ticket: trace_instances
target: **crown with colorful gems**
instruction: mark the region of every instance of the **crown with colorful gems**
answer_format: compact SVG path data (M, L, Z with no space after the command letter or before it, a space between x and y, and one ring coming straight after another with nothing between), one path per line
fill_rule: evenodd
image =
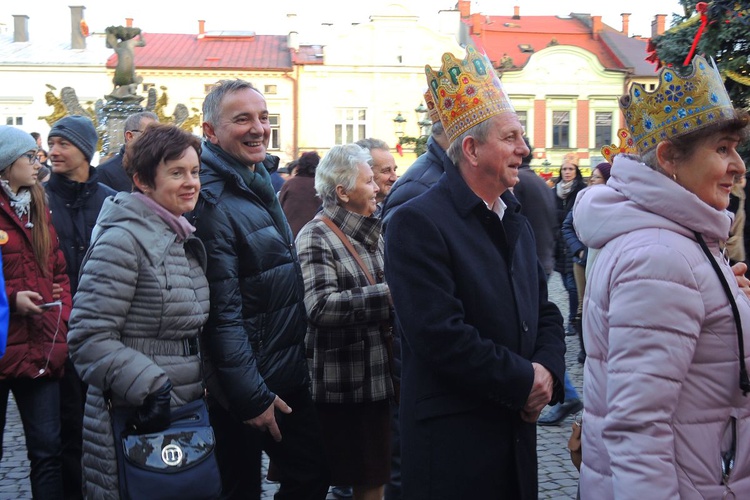
M451 142L470 128L496 115L507 112L515 112L513 107L486 55L479 54L473 46L468 45L465 59L459 60L449 53L443 55L441 69L436 72L429 65L425 66L426 78L442 123Z
M619 139L619 145L613 144L601 148L601 152L608 163L612 164L614 157L621 153L630 154L637 154L634 141L629 132L625 129L619 129L617 135Z
M424 92L424 98L426 105L428 109L428 115L432 123L436 123L440 121L440 116L436 106L435 105L432 93L429 89Z
M729 119L734 115L734 108L715 65L709 64L702 56L696 56L692 62L692 71L686 76L680 76L674 69L665 67L660 70L658 87L653 91L646 91L642 85L637 83L633 84L628 94L620 99L620 107L624 113L628 128L638 152L642 155L655 148L659 142L693 132L718 121Z

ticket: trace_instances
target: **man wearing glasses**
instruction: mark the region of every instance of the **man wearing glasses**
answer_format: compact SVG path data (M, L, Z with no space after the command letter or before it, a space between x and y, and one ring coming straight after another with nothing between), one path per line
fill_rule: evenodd
M124 124L124 137L125 143L117 154L97 167L99 182L106 185L119 192L124 191L128 192L132 191L132 180L127 174L122 164L122 161L127 144L134 139L138 137L149 124L158 122L158 118L156 114L146 111L133 114L128 117Z

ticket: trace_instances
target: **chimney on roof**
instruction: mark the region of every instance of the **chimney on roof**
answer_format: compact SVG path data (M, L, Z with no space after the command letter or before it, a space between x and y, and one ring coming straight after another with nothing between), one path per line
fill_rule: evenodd
M520 6L516 6L518 5L514 6L514 12L513 19L517 19L516 20L520 19Z
M483 17L481 13L476 13L471 15L472 35L481 35L482 30L481 25Z
M458 0L458 9L460 13L460 17L463 19L470 17L471 13L471 0Z
M126 18L126 27L133 27L133 18Z
M14 35L13 42L29 42L28 21L29 17L26 15L13 15L14 21Z
M629 18L631 14L629 13L623 13L621 14L622 20L622 28L621 32L625 35L628 36L629 32Z
M205 34L205 20L200 20L198 21L199 27L199 33L197 34L201 35Z
M592 37L594 40L598 40L599 36L602 31L602 16L591 16L592 24Z
M83 12L86 7L84 6L70 6L71 12L71 49L79 50L86 49L86 39L82 32L83 16Z
M657 14L652 22L652 35L651 33L652 38L663 34L665 30L665 26L666 16L665 14Z
M295 52L299 52L299 38L297 28L297 15L294 13L288 13L287 16L289 31L287 41L287 45L289 49Z

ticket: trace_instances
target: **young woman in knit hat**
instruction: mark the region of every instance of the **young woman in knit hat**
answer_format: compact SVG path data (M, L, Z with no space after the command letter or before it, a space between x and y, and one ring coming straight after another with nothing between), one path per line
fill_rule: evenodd
M44 192L37 179L40 166L37 155L38 145L28 133L8 126L0 126L0 242L2 246L5 286L11 311L6 352L0 360L0 426L4 427L8 395L12 390L23 423L31 466L31 485L33 498L62 498L63 484L61 461L59 382L67 353L67 322L71 308L71 297L65 263L51 219Z

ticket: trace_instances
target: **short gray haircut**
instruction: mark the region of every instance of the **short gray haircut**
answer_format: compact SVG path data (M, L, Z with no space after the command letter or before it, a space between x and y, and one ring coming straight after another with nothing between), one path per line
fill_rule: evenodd
M145 118L158 122L158 117L155 113L148 111L143 111L129 115L124 124L124 132L131 131L140 130L141 121Z
M442 122L438 121L434 123L433 122L431 129L431 135L436 136L441 136L445 134L445 130L443 125Z
M486 140L492 127L492 119L488 119L472 127L460 135L452 141L447 151L448 157L452 160L455 165L459 165L464 158L464 154L462 148L462 144L464 139L471 136L479 143L484 143Z
M335 145L319 163L315 172L315 189L325 208L333 208L338 202L336 191L336 185L342 185L346 191L350 191L355 187L359 171L359 166L363 164L370 166L372 158L368 151L357 144Z
M355 144L368 151L375 149L379 149L389 151L390 149L387 144L387 143L382 140L374 138L366 138L358 141Z
M204 100L202 108L204 122L208 123L215 126L218 118L221 102L226 95L232 93L245 89L251 89L257 92L263 97L262 93L251 83L247 81L238 79L232 80L220 80L213 86Z

